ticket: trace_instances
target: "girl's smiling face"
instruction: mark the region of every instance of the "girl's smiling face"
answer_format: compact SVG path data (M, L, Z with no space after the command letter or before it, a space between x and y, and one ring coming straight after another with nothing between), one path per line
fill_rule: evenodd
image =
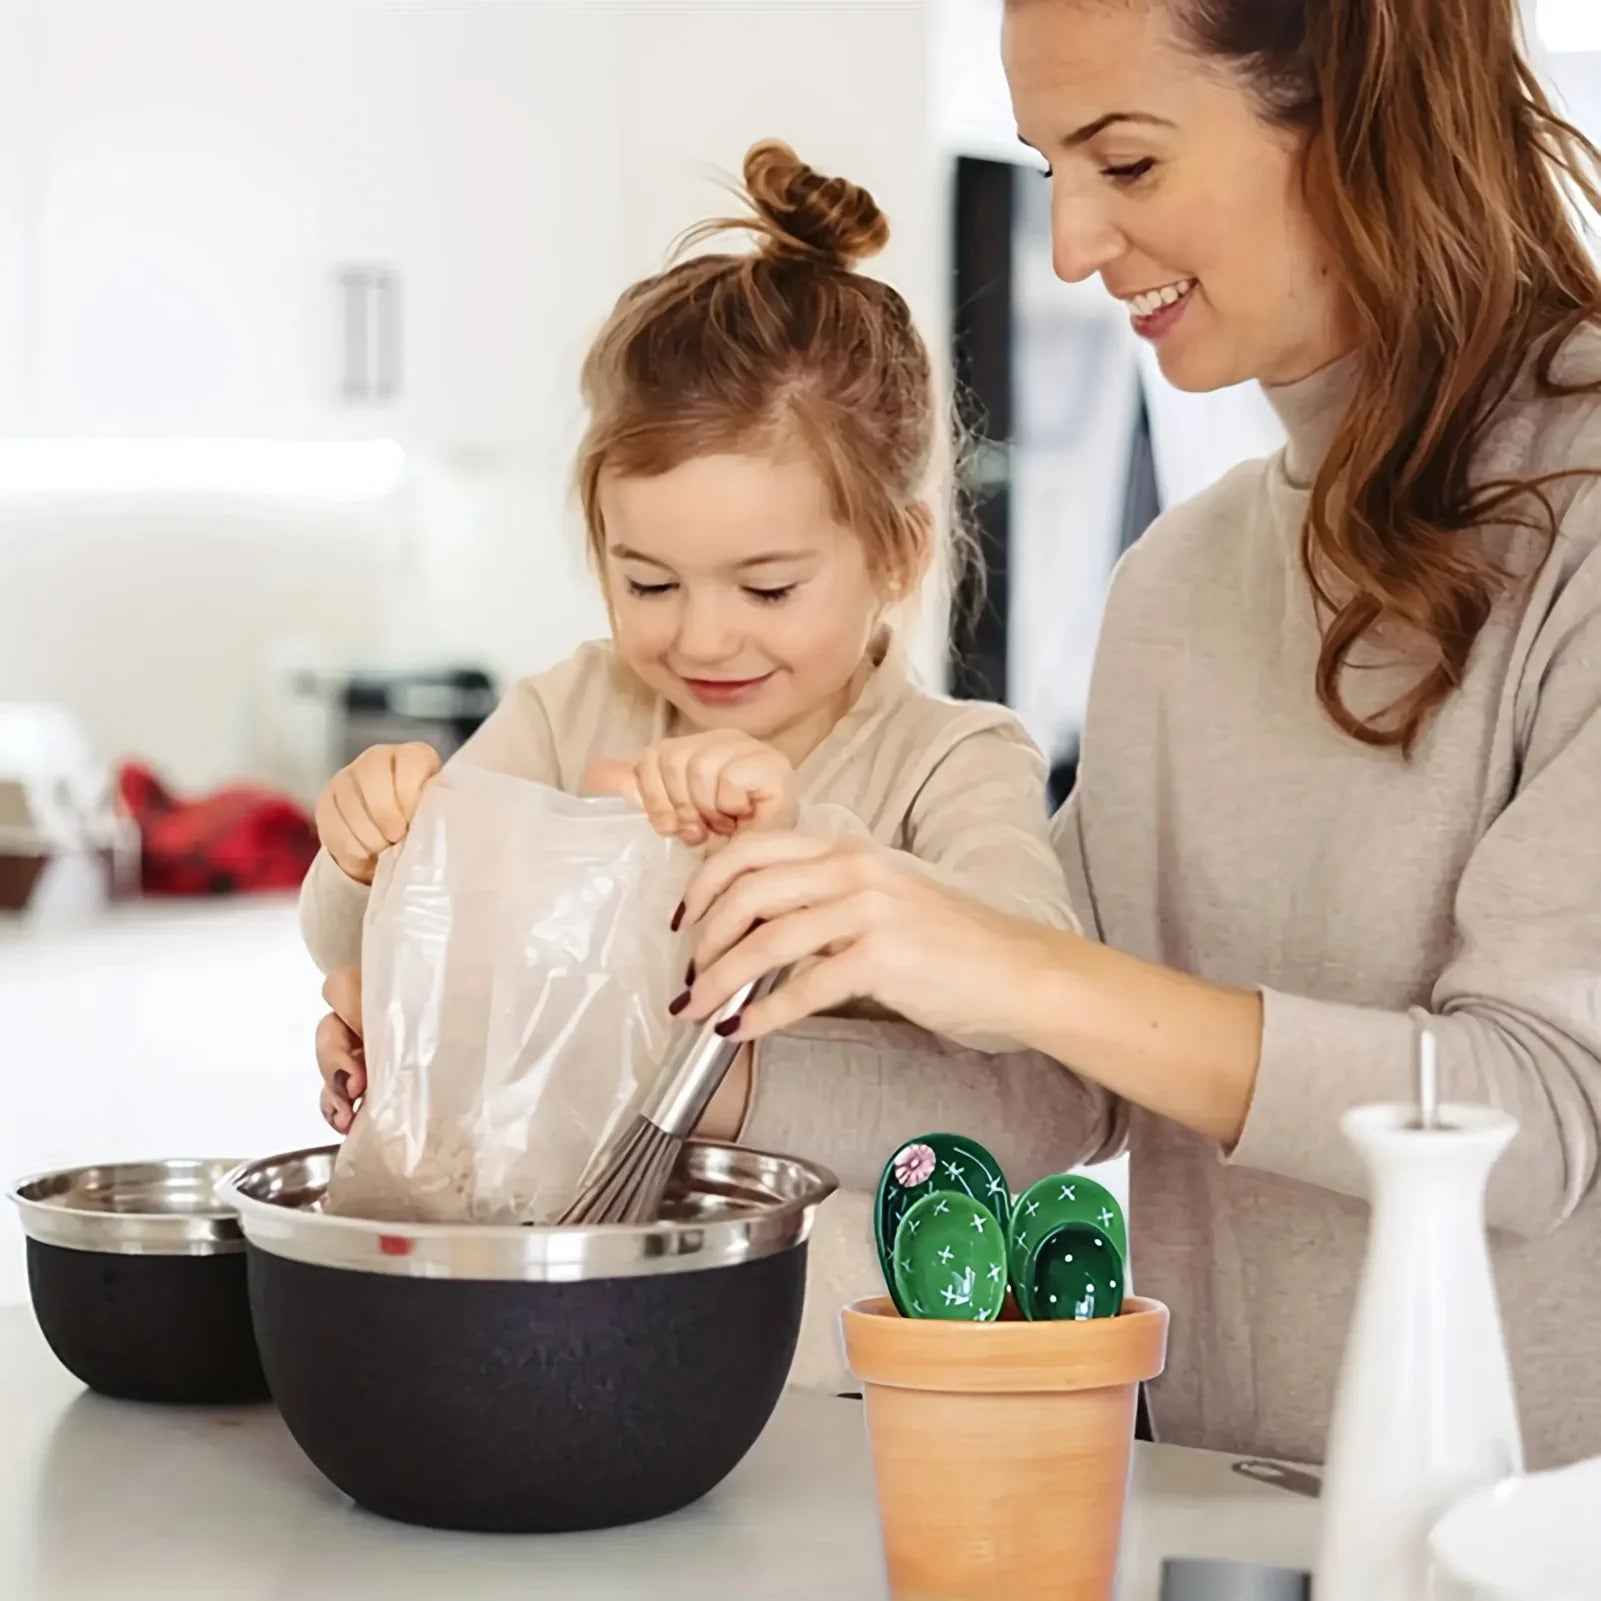
M656 476L603 475L598 494L605 533L604 580L617 651L641 680L669 701L690 729L734 728L775 746L798 764L849 708L868 670L868 651L887 604L858 535L835 520L822 476L805 458L723 454L696 457Z

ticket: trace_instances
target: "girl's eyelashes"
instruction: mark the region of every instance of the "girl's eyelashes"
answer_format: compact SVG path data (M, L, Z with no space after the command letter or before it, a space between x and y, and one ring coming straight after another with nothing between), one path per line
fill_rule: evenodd
M781 604L793 594L798 586L793 584L767 588L743 586L743 593L760 604L773 605ZM628 593L635 598L644 599L661 597L670 593L679 587L675 582L645 583L631 578L626 581Z

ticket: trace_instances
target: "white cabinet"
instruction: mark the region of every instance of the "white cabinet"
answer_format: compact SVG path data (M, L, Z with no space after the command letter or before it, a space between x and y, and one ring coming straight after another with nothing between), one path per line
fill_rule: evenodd
M511 4L362 6L354 13L355 57L366 100L351 126L349 205L358 225L350 246L399 265L405 406L409 426L423 438L469 446L549 443L550 419L577 415L577 366L616 269L616 239L622 226L617 170L609 128L613 38L609 7L584 0L520 0Z
M521 442L543 408L525 402L554 376L550 353L573 324L569 292L593 281L598 239L582 225L587 202L606 183L604 143L588 139L587 116L608 73L604 11L575 0L441 6L345 0L0 0L23 8L28 90L23 143L32 360L25 403L27 432L48 435L146 434L311 437L386 435L439 446L498 447Z
M30 0L30 123L25 151L32 186L29 310L34 342L28 431L47 435L148 434L325 435L345 424L336 393L337 328L329 251L335 238L331 198L319 179L344 88L326 14L299 0L264 7L196 0Z
M937 260L919 242L938 230L923 67L925 19L919 0L777 0L761 6L657 0L0 0L0 433L318 438L392 436L416 447L565 456L578 422L577 369L590 334L623 283L660 266L673 233L719 203L707 173L736 170L746 144L767 134L790 138L807 157L893 193L896 239L883 263L932 326L939 307ZM837 114L839 102L867 108L883 136ZM886 81L885 60L907 63Z

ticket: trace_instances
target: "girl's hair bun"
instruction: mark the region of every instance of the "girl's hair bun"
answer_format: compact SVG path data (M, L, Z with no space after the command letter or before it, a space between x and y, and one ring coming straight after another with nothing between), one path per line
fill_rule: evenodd
M756 213L764 255L809 258L847 269L879 253L889 241L889 222L868 190L843 178L824 176L802 161L787 144L770 139L753 146L744 160L744 179L747 196Z

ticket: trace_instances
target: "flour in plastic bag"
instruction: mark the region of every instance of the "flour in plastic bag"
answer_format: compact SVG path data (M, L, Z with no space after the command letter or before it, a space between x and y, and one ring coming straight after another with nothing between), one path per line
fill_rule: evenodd
M380 860L363 934L363 1012L368 1091L335 1166L325 1205L331 1213L399 1221L549 1222L566 1207L592 1157L620 1131L662 1061L675 1027L666 1008L681 986L690 941L669 931L695 860L680 844L660 838L638 812L620 801L575 798L543 785L480 769L448 768L426 790L405 842Z

